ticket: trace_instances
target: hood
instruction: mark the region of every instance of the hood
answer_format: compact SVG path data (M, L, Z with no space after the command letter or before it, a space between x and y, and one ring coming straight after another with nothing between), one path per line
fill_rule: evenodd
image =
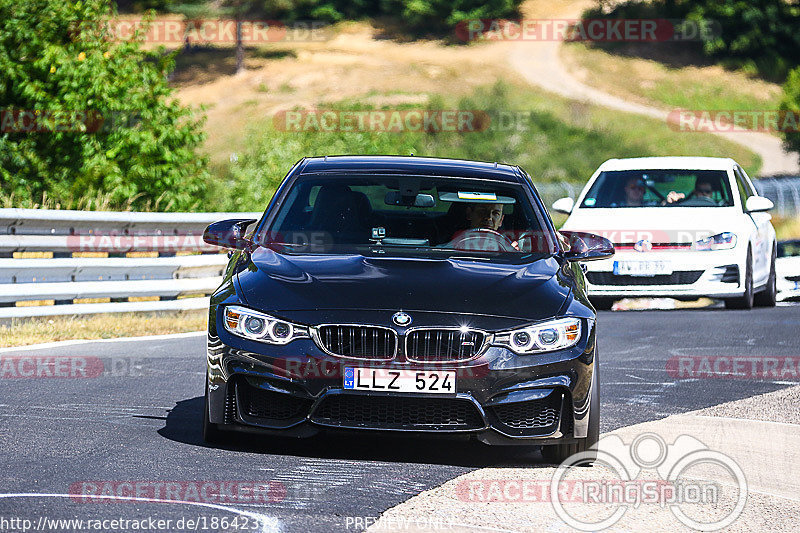
M560 275L559 263L552 257L521 265L513 265L451 259L377 258L358 255L285 255L260 247L252 254L246 267L239 272L238 278L241 294L247 304L265 312L273 312L279 316L308 323L334 316L338 322L354 310L422 311L426 315L449 313L464 315L492 315L528 322L555 316L571 296L569 283Z
M572 213L561 229L573 231L584 231L604 236L616 244L627 243L634 243L641 239L647 239L654 243L692 243L699 239L722 232L736 230L730 221L736 220L736 213L741 214L741 209L736 207L643 207L641 208L579 208Z

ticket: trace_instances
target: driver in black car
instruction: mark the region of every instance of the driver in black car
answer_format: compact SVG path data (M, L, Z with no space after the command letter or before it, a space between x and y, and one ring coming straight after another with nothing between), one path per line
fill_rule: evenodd
M704 176L700 176L696 179L695 188L688 198L695 198L707 201L710 203L718 203L713 200L714 186L714 180ZM688 199L684 193L672 191L667 196L667 203L671 204Z
M466 206L467 229L487 229L495 232L499 232L503 222L504 217L503 204L499 203L472 203ZM519 250L519 243L510 239L508 241L515 250Z
M495 204L485 203L476 203L467 205L466 214L469 229L480 229L478 228L490 229L494 231L498 231L502 224L504 216L503 209L503 205L499 203Z

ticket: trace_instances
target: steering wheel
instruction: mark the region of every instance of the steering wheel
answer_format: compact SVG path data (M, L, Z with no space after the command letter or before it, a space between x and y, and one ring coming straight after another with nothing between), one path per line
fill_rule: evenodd
M718 202L709 197L703 196L697 196L693 194L684 199L673 203L673 205L695 207L704 207L719 206Z
M517 243L519 251L527 253L540 252L542 251L542 247L543 233L530 230L522 232L517 239Z
M460 250L485 251L518 252L507 237L496 231L488 228L476 228L474 229L469 229L457 235L449 244L450 247Z

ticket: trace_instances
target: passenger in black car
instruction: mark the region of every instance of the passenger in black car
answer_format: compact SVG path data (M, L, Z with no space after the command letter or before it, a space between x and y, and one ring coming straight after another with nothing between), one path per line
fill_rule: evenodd
M335 242L367 242L367 223L363 220L366 216L365 210L369 208L369 201L363 193L356 192L345 186L331 184L321 187L317 196L309 225L309 229L313 231L325 231L330 233Z

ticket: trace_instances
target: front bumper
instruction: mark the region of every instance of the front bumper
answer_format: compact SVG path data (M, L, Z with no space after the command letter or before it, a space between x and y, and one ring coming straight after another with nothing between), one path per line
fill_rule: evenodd
M223 330L210 330L208 345L208 379L209 421L226 430L256 432L307 438L323 431L382 431L469 436L489 444L545 444L567 442L587 435L590 410L591 386L596 354L594 320L585 320L582 340L574 348L546 354L518 356L503 348L490 346L479 358L464 363L428 365L396 362L380 363L344 359L326 354L310 339L298 339L284 346L270 346L236 337ZM451 395L343 390L343 368L353 366L411 370L435 369L456 371L456 392Z
M586 277L588 295L598 297L659 297L694 298L705 297L724 298L741 296L743 292L742 280L744 271L743 261L736 249L726 251L701 252L691 251L672 252L668 251L656 251L644 253L620 251L611 259L587 263ZM672 273L649 276L620 275L614 273L614 263L624 261L647 262L668 262L671 266Z

